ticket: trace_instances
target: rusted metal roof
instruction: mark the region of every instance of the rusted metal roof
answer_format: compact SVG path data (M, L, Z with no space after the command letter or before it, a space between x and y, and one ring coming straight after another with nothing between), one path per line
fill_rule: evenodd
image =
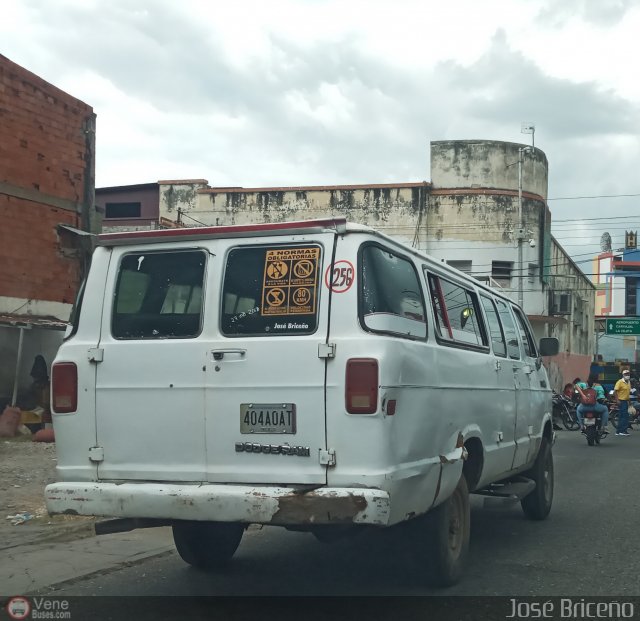
M0 313L0 327L7 327L40 328L59 330L65 330L69 324L54 317L50 316L22 315L18 314L8 314Z

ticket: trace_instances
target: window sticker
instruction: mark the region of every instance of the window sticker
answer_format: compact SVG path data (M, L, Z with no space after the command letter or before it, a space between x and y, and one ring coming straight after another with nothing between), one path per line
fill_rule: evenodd
M354 268L352 262L345 260L339 260L334 263L332 271L330 265L325 272L325 285L335 293L345 293L350 289L354 281Z
M266 251L262 296L262 315L280 316L308 314L313 314L316 310L318 279L318 266L320 254L320 248L280 248Z

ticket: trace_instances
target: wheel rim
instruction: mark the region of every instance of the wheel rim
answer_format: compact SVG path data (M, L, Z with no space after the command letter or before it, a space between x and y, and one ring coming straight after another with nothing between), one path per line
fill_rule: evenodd
M460 553L464 539L464 510L463 501L461 495L457 492L452 496L450 508L448 527L448 543L451 554L454 558L458 557Z

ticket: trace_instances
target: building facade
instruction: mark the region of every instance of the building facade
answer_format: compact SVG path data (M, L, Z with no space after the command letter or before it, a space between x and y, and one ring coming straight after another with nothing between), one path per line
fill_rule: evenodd
M0 229L0 360L0 400L13 396L17 376L21 387L30 383L29 372L36 354L42 354L49 365L60 342L82 276L86 255L83 251L83 234L100 230L100 217L94 205L95 115L89 106L0 55L0 207L3 225Z
M614 251L610 249L611 239L606 232L603 236L605 248L594 260L593 265L594 279L597 287L595 316L598 326L597 355L602 361L616 362L627 362L636 364L640 362L640 352L637 335L606 335L605 330L605 319L610 318L640 317L640 252L638 248L637 231L625 231L624 247Z
M250 188L211 188L205 180L158 182L159 199L157 221L152 225L208 226L310 219L341 215L352 221L371 226L501 289L518 302L520 298L538 336L556 336L560 341L562 354L547 363L556 388L561 388L567 377L587 374L593 354L595 289L589 280L550 234L551 214L546 203L548 164L544 152L521 144L491 141L443 141L431 143L431 181L391 184Z

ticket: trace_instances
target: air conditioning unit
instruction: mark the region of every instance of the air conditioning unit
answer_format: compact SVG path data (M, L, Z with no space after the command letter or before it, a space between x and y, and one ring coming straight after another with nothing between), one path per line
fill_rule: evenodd
M550 294L550 304L549 302L550 315L571 315L572 309L572 292L556 291L551 291Z

